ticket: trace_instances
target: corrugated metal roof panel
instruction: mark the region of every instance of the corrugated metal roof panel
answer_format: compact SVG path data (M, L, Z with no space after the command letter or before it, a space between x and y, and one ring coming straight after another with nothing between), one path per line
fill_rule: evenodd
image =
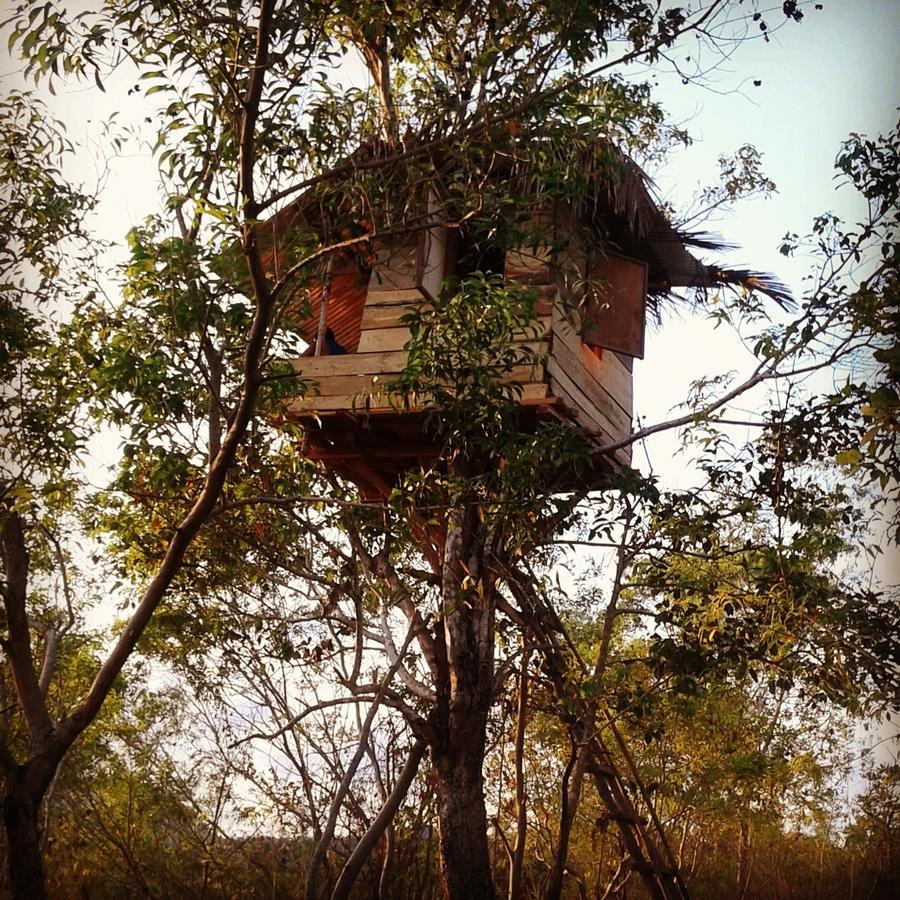
M326 326L331 329L338 344L349 353L356 352L359 344L362 318L367 294L369 276L367 272L354 271L332 273L326 315ZM312 349L315 345L319 321L323 291L323 287L321 283L311 286L308 292L310 312L309 318L303 320L299 329ZM327 348L323 348L323 355L327 354Z

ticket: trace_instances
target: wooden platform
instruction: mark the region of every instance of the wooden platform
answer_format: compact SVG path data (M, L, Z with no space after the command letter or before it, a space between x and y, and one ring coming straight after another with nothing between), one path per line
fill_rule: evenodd
M409 338L408 330L391 327L371 330L368 342L364 329L359 352L340 356L306 357L293 361L296 373L309 382L309 393L289 404L288 415L307 424L309 457L324 461L339 474L355 482L370 500L387 494L409 468L432 465L440 450L425 432L423 418L430 401L427 397L404 397L395 389L408 355L402 348ZM549 416L576 424L597 448L628 436L631 430L631 373L614 353L606 353L600 358L581 342L574 323L559 308L543 320L544 336L537 340L523 340L540 361L534 366L517 366L506 378L521 385L521 428L532 431L542 417ZM580 475L577 486L583 486L585 477L603 482L609 474L603 465L597 471ZM628 448L615 452L616 464L629 466L632 457Z

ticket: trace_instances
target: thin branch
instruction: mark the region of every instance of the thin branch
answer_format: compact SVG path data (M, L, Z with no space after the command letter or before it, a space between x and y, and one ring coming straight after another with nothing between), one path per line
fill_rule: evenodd
M393 789L369 827L354 849L342 870L331 896L331 900L346 900L360 871L384 832L390 824L411 786L428 745L421 737L412 745L405 764L398 777Z
M403 664L401 655L398 651L394 643L388 618L389 607L387 595L382 594L380 609L381 631L386 655L391 666L396 666L402 682L414 695L429 703L435 703L435 693L428 688L414 677Z
M510 862L507 899L514 900L522 896L523 880L523 871L527 833L527 801L524 765L524 751L528 706L529 680L529 666L532 650L526 634L524 638L525 646L521 662L514 747L515 765L516 840L510 856Z
M60 543L48 528L41 524L39 528L50 544L59 571L62 584L63 596L66 604L67 616L66 621L60 626L50 626L46 629L44 654L39 679L39 686L42 698L46 699L56 667L60 642L67 632L74 626L75 616L68 575L66 561Z
M359 735L357 749L347 767L333 799L323 832L315 848L307 870L305 890L305 900L316 900L316 883L318 872L332 839L340 810L361 761L366 752L370 733L375 717L388 686L400 667L402 652L385 675L371 704ZM413 638L413 632L410 628L403 646L404 653Z

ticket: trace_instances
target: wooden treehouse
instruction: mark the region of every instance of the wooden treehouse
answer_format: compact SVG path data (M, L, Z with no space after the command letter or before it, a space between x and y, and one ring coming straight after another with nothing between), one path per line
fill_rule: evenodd
M621 442L631 434L633 410L632 371L634 358L643 358L647 303L677 287L708 287L728 281L755 284L749 272L725 272L702 264L687 250L688 240L669 224L650 196L637 167L626 191L607 190L603 205L594 204L589 216L564 207L536 211L531 233L547 235L530 246L504 253L481 250L477 266L537 292L537 322L521 340L531 342L538 363L513 370L508 377L521 385L521 428L530 429L545 416L571 422L596 449ZM306 425L305 453L358 486L363 499L384 499L405 471L433 463L440 451L424 426L424 402L407 404L392 388L406 365L409 331L401 319L410 309L432 302L445 279L474 270L464 233L439 224L371 246L365 266L345 256L334 256L326 277L309 291L310 312L300 328L311 349L291 364L307 385L306 394L289 405L288 416ZM579 475L578 486L602 487L612 469L631 465L631 447L626 445L599 459L589 473Z

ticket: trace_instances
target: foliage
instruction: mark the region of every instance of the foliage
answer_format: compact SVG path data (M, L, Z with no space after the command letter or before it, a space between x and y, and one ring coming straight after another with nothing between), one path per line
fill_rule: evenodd
M98 246L85 229L84 221L96 199L67 184L61 172L64 156L73 151L60 126L48 116L43 104L31 94L13 91L0 104L4 148L0 158L0 174L5 186L3 207L0 211L0 317L0 380L3 400L0 427L5 438L2 454L2 493L27 491L26 485L40 488L51 502L67 496L65 481L73 456L82 451L90 433L77 410L82 381L77 360L57 331L72 304L88 293L94 283L93 256Z
M833 390L805 397L786 412L781 428L784 436L786 458L799 461L831 458L852 473L858 473L880 488L875 501L884 505L887 517L895 516L898 469L896 429L900 372L898 365L898 255L897 232L900 210L894 173L900 159L900 129L873 140L853 134L836 157L837 170L867 201L870 215L857 225L847 225L830 213L817 218L808 242L821 257L821 269L806 304L803 324L793 328L810 346L810 353L822 346L842 375ZM787 235L782 250L788 254L805 245L795 235ZM770 335L765 335L762 346L770 347Z
M398 388L407 403L426 406L426 425L443 447L440 457L447 472L412 473L399 492L424 506L442 496L464 504L478 505L479 515L505 534L505 541L521 546L542 516L557 519L571 505L551 496L555 477L586 467L588 450L576 429L541 422L529 430L520 403L524 382L532 381L541 362L535 342L542 327L535 321L536 293L516 285L504 286L499 278L478 272L446 287L432 308L421 308L403 317L409 327L408 360Z
M416 3L150 3L127 0L72 14L62 5L20 2L7 25L28 73L54 90L68 76L91 77L99 88L121 66L160 115L154 146L166 209L129 232L127 260L99 284L85 219L96 201L64 181L60 159L73 150L31 96L13 93L3 104L4 170L13 191L0 219L1 372L12 382L1 423L10 431L2 491L5 629L3 800L8 840L30 850L31 881L15 884L19 897L39 888L38 809L50 791L49 877L116 892L239 891L298 891L302 865L308 897L334 886L410 760L426 769L376 843L364 877L401 887L403 871L415 871L419 894L491 895L512 821L537 849L527 863L530 891L538 894L563 827L558 791L578 762L579 734L594 734L608 712L644 751L638 767L694 857L705 849L703 828L736 841L744 864L752 841L777 843L805 811L823 814L826 774L784 703L880 710L897 698L895 611L888 596L860 583L846 563L868 524L850 487L837 483L831 462L896 491L896 138L850 140L838 166L872 203L869 221L855 229L823 216L812 229L823 267L795 317L771 320L756 293L727 298L709 314L752 334L759 367L744 384L699 383L685 417L640 430L634 439L686 424L706 485L675 493L631 472L602 497L555 496L557 474L604 464L571 430L530 426L520 409L521 382L534 366L535 296L481 272L465 275L407 320L412 336L401 391L428 404L430 425L444 449L436 465L410 474L384 506L360 503L351 485L303 458L303 434L283 416L284 398L302 387L290 373L310 292L338 250L364 270L392 237L442 223L500 251L540 243L534 210L552 203L588 209L631 156L654 161L687 135L668 125L648 86L631 78L630 62L660 63L685 39L722 53L743 25L770 33L760 11L717 0L690 9L642 2ZM563 589L550 586L557 540L570 525L580 541L617 546L616 578L605 612L563 620ZM102 544L107 582L91 590L133 608L107 655L80 635L76 548L57 537L61 521ZM532 826L516 805L502 764L513 707L511 678L531 642L541 655L529 759ZM631 870L593 796L583 804L571 851L578 889L614 892ZM200 738L185 727L181 695L167 700L121 680L139 639L144 656L179 677L210 716ZM110 484L91 492L71 478L94 428L113 430L121 448ZM770 187L751 148L722 163L723 185L700 199L708 209ZM726 404L765 383L780 387L760 416L758 439L736 448L728 440ZM361 57L372 87L344 87L333 77L341 59ZM849 372L839 389L781 387L838 366ZM873 791L859 828L874 829L881 798ZM260 807L255 821L245 813L236 780ZM487 753L498 774L487 793L481 776ZM194 742L186 761L169 751L175 738ZM718 888L736 875L725 866L708 882ZM802 19L798 3L783 4L785 22ZM652 626L628 630L629 615Z

